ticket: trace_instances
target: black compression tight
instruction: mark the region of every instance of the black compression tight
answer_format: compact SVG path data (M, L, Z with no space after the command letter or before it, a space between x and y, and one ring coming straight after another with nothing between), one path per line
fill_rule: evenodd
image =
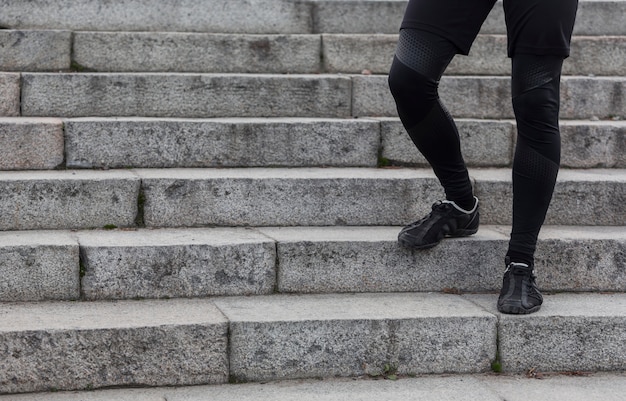
M512 260L532 264L539 231L543 223L552 196L560 159L560 138L558 124L560 75L563 57L520 54L513 57L512 80L513 106L517 122L518 134L513 170L513 224L508 254ZM389 87L395 99L400 119L414 143L431 165L445 191L447 199L454 201L462 208L471 209L473 205L473 194L468 172L461 154L459 135L454 121L441 103L438 94L438 83L447 66L457 52L455 45L440 36L419 30L402 29L398 47L389 75Z

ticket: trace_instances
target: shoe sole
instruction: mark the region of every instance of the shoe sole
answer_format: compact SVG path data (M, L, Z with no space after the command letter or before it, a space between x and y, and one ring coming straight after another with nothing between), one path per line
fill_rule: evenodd
M518 304L506 304L502 305L498 304L497 308L499 312L507 314L530 314L538 311L541 307L541 305L538 305L532 308L527 309L523 307Z
M452 234L448 234L444 235L436 241L432 243L424 244L416 244L408 239L402 238L402 236L398 236L398 243L405 248L416 250L420 250L427 249L434 247L440 243L444 238L454 238L465 237L470 236L478 232L478 228L474 229L466 229L458 230Z

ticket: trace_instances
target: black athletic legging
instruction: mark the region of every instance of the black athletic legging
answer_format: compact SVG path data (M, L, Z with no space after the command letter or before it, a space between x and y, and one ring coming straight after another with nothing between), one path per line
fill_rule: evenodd
M513 166L513 224L508 253L512 260L532 264L538 235L546 214L552 196L560 162L560 138L558 122L560 74L564 56L517 54L512 57L512 90L513 106L517 123L518 136ZM396 54L389 75L389 87L395 99L400 119L415 144L431 165L445 191L447 199L454 201L462 208L471 209L473 205L473 192L467 169L461 153L459 137L455 123L441 102L438 95L438 83L444 71L458 50L454 44L439 35L416 29L402 29Z

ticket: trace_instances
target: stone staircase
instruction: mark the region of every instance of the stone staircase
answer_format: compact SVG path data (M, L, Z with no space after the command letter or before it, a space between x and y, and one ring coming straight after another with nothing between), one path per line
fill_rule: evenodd
M0 145L0 395L0 399L75 399L52 391L131 387L202 386L165 396L158 390L92 393L93 399L206 399L205 392L243 399L286 399L313 400L318 387L331 399L404 399L417 391L409 378L390 391L388 381L355 383L341 379L328 391L328 381L278 384L279 392L264 394L257 384L227 384L300 379L442 375L423 379L435 388L447 382L459 397L505 399L488 389L498 378L474 376L495 370L513 374L528 372L597 372L601 381L626 371L626 9L625 0L581 0L571 57L565 62L562 90L563 165L536 256L540 287L547 293L543 310L530 316L502 316L494 309L510 227L511 165L515 137L501 4L497 4L468 57L457 57L442 81L440 94L458 121L465 155L481 206L482 229L473 237L445 241L431 251L411 252L396 246L398 227L422 216L442 193L435 178L402 129L385 81L406 1L388 0L121 0L116 2L92 0L0 0ZM502 388L520 386L504 376ZM461 381L472 384L465 394Z

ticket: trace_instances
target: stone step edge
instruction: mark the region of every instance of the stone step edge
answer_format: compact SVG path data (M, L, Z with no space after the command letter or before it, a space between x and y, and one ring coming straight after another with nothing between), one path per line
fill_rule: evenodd
M0 321L0 335L15 339L41 331L62 335L66 333L110 332L161 329L177 330L209 328L219 345L210 355L222 376L210 383L225 383L225 373L231 380L250 382L296 378L373 375L384 374L386 365L394 367L399 374L444 373L479 373L495 369L493 363L499 363L505 372L588 370L622 371L626 365L626 350L621 346L626 336L626 292L609 294L577 294L563 293L546 296L541 311L525 316L499 314L495 309L497 295L462 295L427 293L288 295L219 298L208 300L133 301L80 303L3 304L5 322ZM583 349L588 346L591 351L573 354L567 351L574 345ZM95 323L100 315L110 323ZM423 325L425 321L438 321L437 325ZM43 391L38 382L31 391ZM19 361L20 354L13 352L14 360ZM364 341L369 352L362 354ZM31 362L19 362L32 369ZM447 334L442 338L442 330L445 325ZM387 343L397 341L393 348ZM100 343L96 336L91 342ZM407 359L407 352L415 355ZM318 344L328 344L328 349ZM66 385L61 389L73 389Z
M404 401L414 399L425 401L439 401L445 398L461 401L501 401L505 399L513 401L526 400L532 393L551 400L582 399L589 401L623 401L623 395L626 391L626 374L616 372L578 372L550 373L533 370L522 374L485 374L429 375L410 377L389 373L378 377L336 378L309 380L289 380L261 383L211 385L168 388L108 389L76 392L36 393L17 395L0 395L0 401L93 401L114 400L153 401L157 400L180 401L206 401L209 393L212 401L291 401L295 400L314 401L358 400L363 401Z
M465 238L446 240L433 250L419 253L397 247L397 235L401 227L284 227L80 230L0 232L0 254L4 255L0 264L0 276L6 278L0 288L0 301L84 300L88 301L143 298L150 299L183 297L200 298L224 295L266 295L274 293L321 293L431 291L458 293L496 291L500 288L505 253L511 227L482 225L476 235ZM626 245L626 231L621 227L546 226L540 232L536 261L539 287L544 291L619 291L625 289L626 277L615 262ZM457 276L468 269L475 269L471 277ZM578 255L575 263L563 263L572 254ZM182 254L186 261L173 261ZM229 257L240 262L228 263Z

